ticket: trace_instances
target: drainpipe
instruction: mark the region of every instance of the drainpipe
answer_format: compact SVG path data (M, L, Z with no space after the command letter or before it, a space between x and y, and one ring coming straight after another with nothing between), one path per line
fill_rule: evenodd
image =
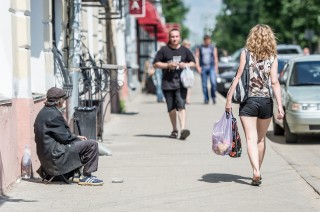
M69 69L72 81L73 87L68 109L68 122L70 123L71 119L73 118L74 108L78 107L79 101L78 102L79 96L79 91L78 91L80 72L80 66L81 44L81 0L71 0L70 5L70 12L69 16L70 28L69 58L68 59Z

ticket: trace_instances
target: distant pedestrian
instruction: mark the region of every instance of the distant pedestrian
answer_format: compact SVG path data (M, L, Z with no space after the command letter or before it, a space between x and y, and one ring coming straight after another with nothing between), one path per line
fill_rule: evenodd
M87 140L87 138L83 136L77 136L71 133L70 129L63 116L60 110L63 106L66 95L64 91L60 88L52 87L47 92L47 100L44 107L40 111L37 116L34 125L34 129L37 154L41 164L41 169L45 171L46 174L53 176L63 175L68 173L83 166L83 173L84 177L80 179L78 183L81 185L102 185L103 181L94 176L90 173L97 171L99 154L98 156L98 143L93 140Z
M189 50L191 47L191 42L189 40L185 39L182 41L182 45L188 48ZM192 103L191 102L191 88L188 88L186 102L188 104ZM195 57L196 67L199 67L198 60L199 59Z
M151 56L149 60L150 60L149 64L149 75L151 76L156 89L157 102L162 103L160 102L164 102L164 97L161 86L162 82L162 70L159 68L154 68L152 65L154 58L156 54L156 52L153 52Z
M281 119L284 117L284 113L282 103L280 85L278 81L277 67L278 67L276 40L274 33L268 25L258 24L251 29L246 42L246 47L241 53L238 71L227 95L225 109L227 112L231 112L232 108L231 106L232 96L235 90L237 84L243 72L244 67L246 63L246 54L249 53L249 74L250 78L248 95L249 97L245 103L240 104L239 114L245 134L247 144L247 148L249 157L253 171L252 185L257 186L261 184L261 167L265 153L265 138L273 113L273 104L271 88L272 87L278 106L278 110L277 119Z
M155 68L161 68L163 72L162 87L163 93L166 100L168 110L170 119L173 129L169 137L172 138L178 138L177 115L176 111L178 111L178 120L179 118L181 132L180 133L180 139L184 140L190 135L190 131L186 127L186 113L185 106L187 93L187 89L183 87L181 82L180 75L182 71L186 66L193 67L195 66L195 60L192 53L189 49L185 47L180 44L181 39L181 35L179 29L172 29L169 33L169 43L158 51L156 55L153 63Z
M203 44L199 47L196 50L196 57L199 58L199 63L200 67L198 70L201 75L202 83L202 87L204 98L204 103L207 104L209 103L209 95L207 83L209 76L210 83L211 85L210 92L213 104L217 103L216 102L216 90L217 84L216 80L219 73L218 66L218 52L217 48L213 45L212 44L211 37L207 35L205 35L203 39Z
M303 54L306 55L310 55L310 51L308 47L305 47L303 50Z

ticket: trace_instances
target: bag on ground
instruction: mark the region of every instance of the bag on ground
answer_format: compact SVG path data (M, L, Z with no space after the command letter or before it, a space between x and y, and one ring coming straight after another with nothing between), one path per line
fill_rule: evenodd
M233 117L233 113L232 116L232 149L230 153L229 154L230 157L235 157L233 158L239 157L241 156L242 150L241 140L239 132L236 118Z
M180 77L181 79L182 84L185 88L189 88L193 86L194 82L194 74L192 70L191 70L189 66L186 66L181 73Z
M216 154L221 155L228 155L230 152L232 148L232 116L229 112L224 112L224 113L220 120L214 124L212 136L212 149Z

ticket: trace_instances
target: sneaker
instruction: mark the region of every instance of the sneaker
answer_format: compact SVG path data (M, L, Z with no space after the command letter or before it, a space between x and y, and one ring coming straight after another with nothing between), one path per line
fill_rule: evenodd
M79 180L78 184L81 185L97 186L103 185L104 183L103 181L94 176L86 176Z

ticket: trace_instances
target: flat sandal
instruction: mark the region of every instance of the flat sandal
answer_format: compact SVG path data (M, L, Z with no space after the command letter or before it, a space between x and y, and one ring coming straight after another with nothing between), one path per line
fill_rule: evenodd
M178 131L175 131L175 130L171 132L171 135L169 135L169 138L177 138L178 136Z

